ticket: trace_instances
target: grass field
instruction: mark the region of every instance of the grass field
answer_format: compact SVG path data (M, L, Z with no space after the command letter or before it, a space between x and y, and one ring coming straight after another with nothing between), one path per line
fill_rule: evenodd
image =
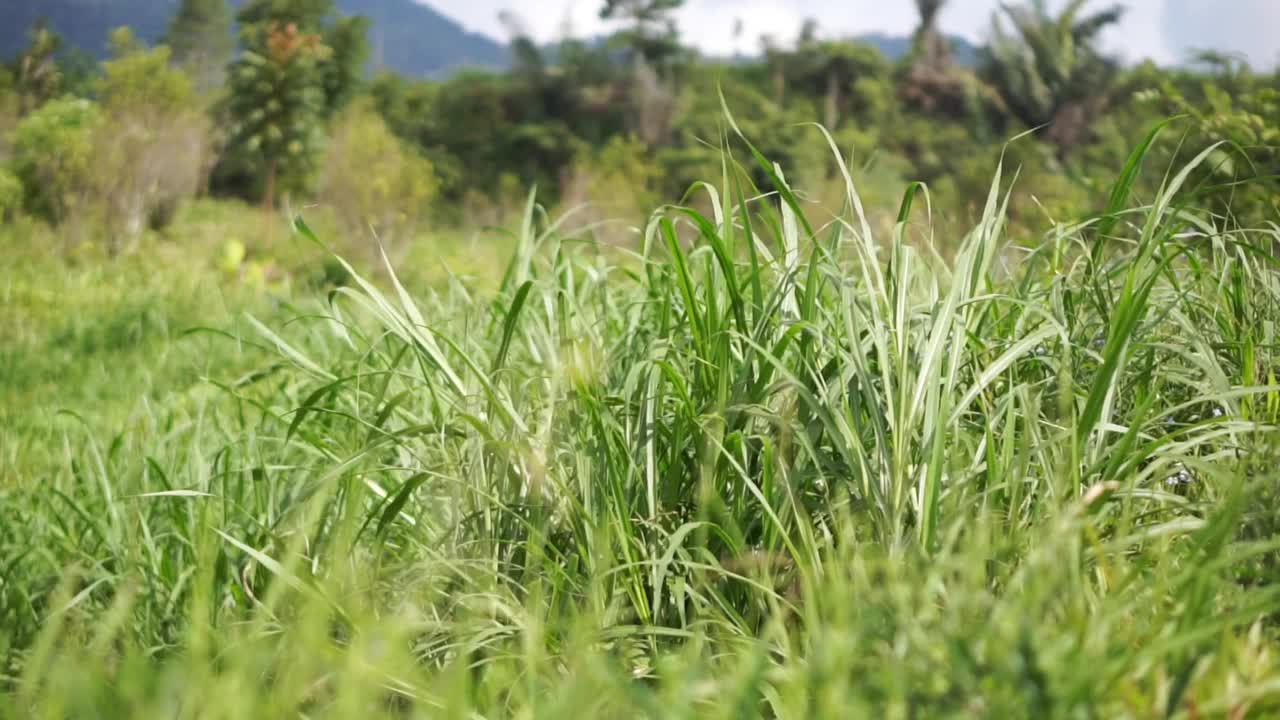
M927 191L907 189L894 232L874 234L851 182L842 208L814 208L773 174L777 194L758 197L734 163L695 199L708 213L667 206L654 215L631 250L600 249L529 208L511 240L425 239L379 270L362 250L354 268L324 254L334 232L305 218L272 240L277 272L236 260L229 217L247 212L200 203L174 233L121 258L72 261L42 245L40 228L18 228L0 280L0 452L0 718L809 717L1263 718L1280 716L1280 542L1277 228L1245 229L1184 204L1191 167L1171 169L1160 196L1132 196L1135 173L1157 173L1138 150L1120 173L1105 214L1057 226L1043 238L1005 237L1002 206L1017 182L997 173L984 215L964 238L932 237Z

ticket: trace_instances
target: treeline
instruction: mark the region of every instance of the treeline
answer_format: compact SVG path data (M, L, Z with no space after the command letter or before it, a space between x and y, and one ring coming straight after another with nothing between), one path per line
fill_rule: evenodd
M1206 202L1274 219L1276 188L1280 74L1260 74L1225 56L1203 55L1195 71L1123 66L1098 49L1097 35L1123 15L1120 6L1092 11L1079 1L1054 16L1039 1L1001 8L975 68L956 63L937 19L945 0L917 0L920 20L909 56L892 63L870 45L822 38L812 22L795 38L764 38L758 59L712 62L682 44L672 15L682 0L605 0L600 14L624 21L625 30L599 44L566 38L549 49L534 42L516 15L503 15L511 38L512 69L506 73L466 72L435 82L385 74L368 75L368 22L336 13L333 0L249 0L234 13L225 0L183 0L164 45L145 48L125 28L113 34L111 59L92 67L66 61L58 37L45 26L32 28L29 47L0 74L0 213L29 215L55 224L90 217L118 244L148 227L163 227L185 197L204 192L274 204L316 201L331 208L353 233L372 227L386 242L410 232L428 213L444 223L493 223L534 184L544 204L594 206L597 217L628 217L683 194L695 180L720 174L720 149L730 136L721 98L744 133L788 173L788 181L817 200L837 184L826 139L807 124L820 121L849 157L865 193L898 193L906 181L924 180L942 200L935 212L963 221L985 198L996 156L1017 167L1037 195L1015 199L1013 217L1046 217L1095 205L1130 146L1159 119L1180 113L1180 131L1156 155L1172 164L1180 153L1221 142L1200 184ZM1034 134L1005 148L1006 140L1028 129Z

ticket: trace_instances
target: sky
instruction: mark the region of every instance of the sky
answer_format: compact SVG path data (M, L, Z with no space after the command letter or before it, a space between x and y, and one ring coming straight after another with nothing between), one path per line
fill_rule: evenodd
M1129 62L1149 58L1165 64L1187 60L1195 49L1213 49L1240 55L1258 69L1270 69L1280 62L1280 0L1126 0L1128 11L1123 21L1103 37L1104 46ZM761 35L771 35L783 41L794 39L806 17L818 20L821 35L833 37L877 30L902 36L911 33L918 19L912 0L688 0L677 16L683 40L710 54L754 53L759 47ZM563 36L567 27L575 36L590 36L610 29L598 16L602 0L421 0L450 16L471 30L506 38L498 13L504 10L512 11L536 38L547 41ZM950 0L939 19L943 30L979 43L989 30L992 11L999 6L999 0ZM1100 10L1110 4L1109 0L1096 0L1088 6ZM744 32L735 39L734 26L740 18ZM1050 6L1061 6L1065 0L1050 0Z

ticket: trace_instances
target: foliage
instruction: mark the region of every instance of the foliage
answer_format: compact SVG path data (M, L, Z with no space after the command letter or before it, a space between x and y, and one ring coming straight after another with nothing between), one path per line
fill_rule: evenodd
M862 119L873 117L875 108L869 106L873 99L858 94L861 89L889 83L889 64L877 49L869 45L854 42L820 41L802 37L794 55L787 64L787 85L809 97L824 97L823 124L830 128L838 127L842 119L850 115Z
M294 27L304 37L315 37L328 50L314 59L323 91L323 112L327 116L339 110L352 96L368 54L367 38L368 20L361 16L337 17L334 0L248 0L237 14L244 48L256 51L270 43L270 38L278 29Z
M98 105L86 99L67 97L48 102L24 118L13 131L11 138L11 165L25 192L24 207L28 212L53 222L67 220L84 202L85 196L92 186L93 155L104 115Z
M326 112L332 114L344 107L355 95L364 74L365 65L369 52L367 37L370 25L369 19L361 16L338 19L325 33L325 43L331 50L329 61L324 64L323 83L326 100Z
M181 66L194 78L197 89L203 92L209 92L221 86L224 74L223 69L231 59L234 42L231 32L232 18L231 9L226 0L183 0L170 23L165 42L172 50L174 61Z
M657 203L661 169L645 144L635 137L614 137L603 147L597 150L584 146L568 172L568 180L562 192L562 202L566 209L573 209L575 221L584 224L599 224L594 233L596 237L606 242L621 245L633 243L635 238L631 226Z
M630 22L630 28L619 34L616 39L628 47L647 63L660 65L678 52L677 30L672 14L684 4L684 0L605 0L599 16L604 20L617 19Z
M630 27L611 42L536 43L511 14L513 69L422 80L359 73L367 27L329 0L255 0L241 4L242 48L212 122L227 127L224 191L292 195L319 232L298 221L298 243L269 243L279 216L197 194L211 137L204 102L168 55L120 32L90 87L63 78L63 87L95 99L53 98L20 122L0 154L0 334L0 717L863 717L1229 718L1278 716L1280 373L1275 80L1219 58L1206 69L1113 68L1091 43L1115 13L1011 7L980 76L946 62L935 0L923 0L915 53L896 66L868 44L818 39L816 23L760 61L699 59L675 43L669 0L607 3ZM0 79L0 126L17 105L17 73ZM375 265L369 228L388 246L391 263ZM1023 125L1050 121L1050 129L1006 143ZM140 231L159 214L174 222L164 235ZM1144 135L1172 112L1185 117Z
M111 112L147 111L152 109L175 110L193 105L193 89L190 79L170 69L171 51L166 45L149 50L139 43L128 28L120 28L112 34L112 58L102 63L103 74L96 84L96 92L105 109Z
M1030 129L1046 125L1045 136L1064 156L1077 146L1090 140L1090 119L1099 114L1109 100L1109 89L1116 74L1116 62L1102 55L1096 44L1098 34L1123 16L1123 6L1116 6L1091 14L1081 15L1088 0L1071 0L1056 18L1049 13L1045 0L1030 0L1029 4L1003 7L1003 18L1011 24L1015 34L1008 33L999 14L993 18L991 40L982 57L983 76L997 91L1013 117Z
M182 200L196 192L208 167L210 130L206 116L196 107L194 90L189 76L170 66L170 51L165 45L149 50L141 46L126 28L113 33L114 58L103 63L103 74L96 87L107 122L98 130L93 162L96 184L93 196L105 206L105 222L112 234L114 248L122 240L135 237L149 225L155 229L167 223Z
M356 237L366 237L371 230L382 244L389 247L413 232L418 221L426 212L438 189L433 166L417 149L398 139L378 114L362 103L346 109L337 119L327 149L319 186L319 200L336 210L347 232Z
M1276 268L1262 252L1269 230L1220 226L1187 184L1205 158L1174 168L1150 201L1136 197L1134 179L1150 156L1134 152L1107 193L1118 243L1101 243L1094 212L1032 240L1006 237L1007 176L998 170L986 204L948 262L938 257L924 196L911 189L886 209L899 220L879 235L851 182L834 208L815 208L782 178L806 174L755 156L735 133L731 151L751 160L750 172L729 156L697 195L713 198L710 212L670 205L652 215L632 253L616 253L563 234L530 203L497 289L369 279L350 266L350 283L322 295L257 306L179 344L162 343L170 296L191 323L202 315L194 294L117 286L134 305L78 307L64 344L84 343L89 357L127 358L133 332L143 333L157 367L179 352L194 369L164 377L213 379L211 388L178 386L125 421L42 433L25 422L13 481L0 485L0 617L9 631L0 712L15 717L724 717L1269 717L1278 713L1276 568L1277 350L1270 329L1280 308ZM29 471L28 449L54 459L48 472ZM17 357L23 373L42 372L40 351ZM771 178L768 194L749 181L756 172Z
M1169 78L1160 79L1157 91L1149 89L1141 95L1143 100L1156 103L1160 113L1183 115L1190 119L1197 144L1221 143L1201 177L1209 205L1220 213L1233 212L1244 223L1261 222L1280 217L1280 125L1275 120L1280 114L1280 84L1277 79L1256 75L1247 68L1232 70L1229 65L1225 73L1183 89Z
M17 177L2 166L0 166L0 220L7 220L22 207L24 192L22 184Z
M63 76L56 57L62 43L61 38L41 22L32 27L28 46L14 62L15 88L18 99L18 110L20 115L26 115L60 94L63 82Z
M324 111L323 64L331 52L317 34L304 31L295 24L273 24L266 27L255 27L244 34L248 44L230 70L229 93L226 111L231 121L229 144L231 154L247 161L262 180L264 202L269 206L274 203L278 190L286 193L303 188L309 179L321 142L321 119Z
M938 17L947 0L915 0L917 11L920 16L920 23L912 38L912 52L908 62L913 65L917 65L929 71L943 71L950 62L950 45L939 29Z

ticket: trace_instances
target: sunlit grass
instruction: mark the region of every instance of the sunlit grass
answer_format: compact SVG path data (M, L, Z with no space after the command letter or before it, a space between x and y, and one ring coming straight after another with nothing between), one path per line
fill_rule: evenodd
M158 341L149 352L242 353L240 370L202 365L214 392L151 404L147 422L118 435L68 431L56 449L62 471L38 478L16 465L0 493L0 622L6 631L5 710L12 717L564 717L1265 717L1280 711L1276 658L1277 442L1276 322L1280 291L1268 230L1242 231L1183 204L1183 168L1149 204L1129 195L1143 150L1121 172L1106 215L1061 226L1029 251L1013 250L1003 229L1011 172L997 169L985 212L965 238L930 238L928 191L908 188L889 236L876 235L851 181L833 221L819 220L767 160L738 145L774 186L762 195L729 155L717 181L694 190L707 213L671 206L654 213L630 255L567 236L530 201L508 263L477 267L494 283L414 277L424 257L411 251L379 272L346 266L347 283L290 306L192 322L226 331ZM326 233L296 224L317 259ZM200 302L181 317L208 318ZM147 294L120 293L151 308Z

